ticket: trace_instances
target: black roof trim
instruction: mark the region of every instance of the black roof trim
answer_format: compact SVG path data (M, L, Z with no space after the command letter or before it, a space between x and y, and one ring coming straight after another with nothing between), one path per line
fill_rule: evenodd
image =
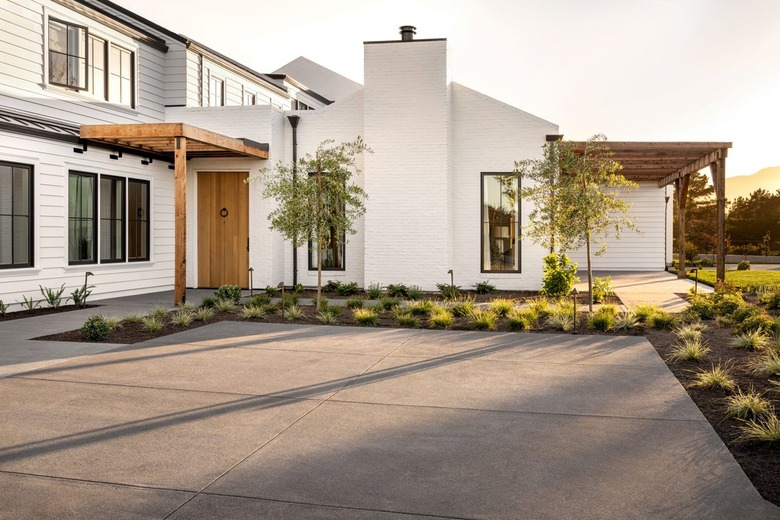
M430 39L424 39L402 40L394 40L372 41L366 41L362 42L366 45L371 44L400 43L406 44L410 43L421 42L446 41L448 38L434 38Z
M270 150L269 143L262 143L246 138L239 138L244 144L250 146L263 150L267 152Z
M179 36L107 0L53 0L58 4L71 9L77 10L77 4L102 16L116 24L113 28L151 47L166 53L169 49L165 40L150 32L146 28L120 17L96 4L102 4L146 25L177 39L182 40ZM111 24L93 15L92 18L101 23ZM89 12L81 12L84 16L89 16Z
M290 82L295 84L296 86L300 87L300 91L319 101L327 105L331 105L334 101L327 98L316 92L312 90L307 88L290 75L282 73L271 73L266 75L272 79L276 79L284 81L285 79L289 78Z

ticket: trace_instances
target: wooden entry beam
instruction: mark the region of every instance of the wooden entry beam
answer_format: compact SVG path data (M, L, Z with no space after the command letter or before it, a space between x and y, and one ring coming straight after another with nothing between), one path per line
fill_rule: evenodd
M715 190L717 213L717 236L716 259L716 280L721 281L725 281L725 208L726 204L725 189L725 178L727 150L723 149L719 159L710 163L710 169Z
M174 180L175 188L174 192L175 202L175 251L174 284L174 303L181 306L186 300L186 211L187 137L176 137L174 156Z

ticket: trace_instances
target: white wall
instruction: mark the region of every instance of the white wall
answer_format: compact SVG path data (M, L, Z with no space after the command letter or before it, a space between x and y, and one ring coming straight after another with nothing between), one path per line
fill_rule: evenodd
M665 200L666 192L654 182L640 182L638 189L627 194L625 198L631 204L630 215L635 218L640 234L626 229L618 240L612 232L606 237L607 251L601 256L593 256L593 269L598 270L629 271L661 271L665 270L667 254L672 249L667 247L667 228L670 223L665 216L668 209ZM569 252L570 257L579 264L580 269L586 269L586 258L584 246L580 250ZM593 251L597 250L601 247L594 244ZM673 203L670 198L669 207Z
M364 44L364 128L366 141L375 152L365 157L366 189L369 195L365 220L366 247L365 254L365 283L403 283L419 285L425 289L435 289L435 283L442 280L449 268L451 248L448 238L450 223L447 194L449 190L448 159L449 111L446 40L416 40Z
M540 287L542 259L546 253L544 249L524 239L521 245L521 273L481 273L481 172L513 172L515 161L541 157L546 135L559 133L557 125L491 98L454 82L452 88L452 108L453 140L451 148L454 160L453 173L453 266L456 284L467 288L480 281L488 281L499 289L516 290L536 290ZM531 209L527 203L521 201L521 235ZM441 281L447 275L440 275Z
M84 283L84 273L88 271L95 273L89 283L95 285L91 299L137 294L171 289L173 285L174 251L173 219L173 173L164 162L156 161L149 165L142 165L140 157L127 154L117 160L109 159L109 150L90 148L83 154L74 153L72 144L0 132L0 160L32 165L34 170L34 268L0 269L0 297L6 304L21 301L24 294L37 300L42 298L38 286L57 288L65 282L67 295ZM150 181L151 216L150 261L68 266L67 179L70 170Z

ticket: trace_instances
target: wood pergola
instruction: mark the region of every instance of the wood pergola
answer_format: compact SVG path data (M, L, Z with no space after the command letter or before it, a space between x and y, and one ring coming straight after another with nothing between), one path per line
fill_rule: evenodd
M675 190L675 197L678 204L678 234L677 238L679 257L678 277L685 278L685 212L690 175L709 166L710 172L715 189L717 209L717 227L716 276L718 280L725 280L725 183L726 161L728 151L732 146L732 142L614 142L606 141L600 144L612 151L612 158L622 165L621 173L629 180L638 181L655 181L660 189L673 183ZM586 142L574 142L575 151L584 152Z
M183 123L143 123L139 124L86 125L80 126L80 138L87 143L92 142L138 153L165 157L173 160L175 185L175 264L174 285L175 291L174 304L182 304L186 298L186 193L187 159L207 157L250 157L268 160L268 145L230 137Z

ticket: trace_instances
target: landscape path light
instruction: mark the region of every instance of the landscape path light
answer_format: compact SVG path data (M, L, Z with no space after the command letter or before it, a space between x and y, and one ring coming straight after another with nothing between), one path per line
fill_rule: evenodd
M249 280L250 278L249 285L249 289L250 293L249 295L251 299L253 296L253 271L254 271L253 267L249 267L248 271L249 273Z
M89 276L93 276L95 275L91 272L87 271L85 274L85 279L83 288L83 292L82 307L85 308L86 306L87 294L88 282L88 278Z
M695 273L695 281L694 294L697 294L698 292L698 268L691 269L690 273Z
M284 298L284 288L285 290L284 282L280 282L277 287L281 290L281 312L282 320L284 320L285 303Z
M452 269L448 270L448 272L451 278L451 285L450 283L451 288L450 295L453 296L454 296L454 273Z

